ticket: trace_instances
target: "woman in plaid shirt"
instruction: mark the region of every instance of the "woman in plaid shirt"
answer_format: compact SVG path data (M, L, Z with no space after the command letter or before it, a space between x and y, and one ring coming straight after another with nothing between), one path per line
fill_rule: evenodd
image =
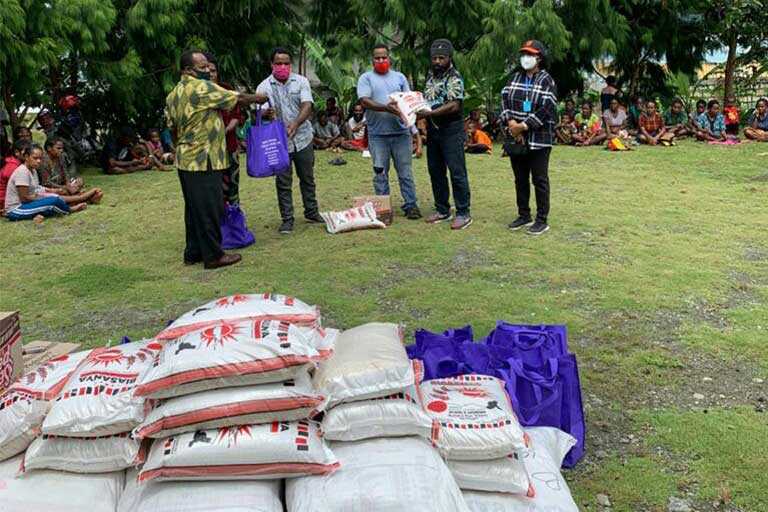
M557 102L555 82L545 70L541 69L546 53L545 45L535 40L529 40L520 49L520 62L522 70L513 74L509 83L502 91L502 125L506 127L507 135L526 147L527 151L523 154L509 156L514 173L518 212L518 218L509 225L510 230L517 230L529 226L527 233L533 235L541 235L549 229L547 222L549 210L549 187L548 170L550 153L553 142ZM529 203L531 178L535 191L537 211L535 223L533 222Z

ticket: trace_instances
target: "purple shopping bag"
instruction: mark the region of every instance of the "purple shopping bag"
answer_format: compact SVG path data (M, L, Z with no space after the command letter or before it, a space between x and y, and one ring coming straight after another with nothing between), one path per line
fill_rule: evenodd
M415 344L406 348L410 358L420 359L423 363L424 369L424 380L453 377L464 373L462 352L461 347L463 341L458 341L455 332L447 331L443 334L433 333L424 329L420 329L415 332ZM459 337L466 340L466 334ZM466 333L466 329L460 332Z
M255 242L255 238L252 232L248 229L244 213L238 205L227 205L225 211L221 226L222 244L222 249L234 249L247 247Z
M511 358L506 361L506 365L496 370L497 376L505 381L508 394L522 426L549 426L558 428L577 438L577 443L569 452L563 462L563 467L573 467L583 456L586 431L577 362L574 354L567 354L557 358L550 358L541 366L531 366L519 359Z
M285 127L282 121L276 120L264 125L261 124L261 108L257 112L256 124L250 127L247 137L247 174L252 177L268 177L284 173L290 169L290 157L288 151L287 137Z
M526 364L537 365L543 365L550 357L557 357L569 353L567 343L567 331L564 325L515 325L500 321L486 339L486 344L495 348L502 347L506 355L503 359L511 357L522 359Z

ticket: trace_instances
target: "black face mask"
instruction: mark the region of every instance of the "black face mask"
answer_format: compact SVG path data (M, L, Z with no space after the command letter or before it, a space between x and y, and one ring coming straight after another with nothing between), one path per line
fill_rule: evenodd
M432 70L434 74L438 76L442 76L447 70L449 66L450 65L445 65L433 64L432 66Z
M359 122L360 121L363 119L364 115L365 114L359 113L354 113L353 116L354 120Z
M209 71L201 71L193 68L192 71L194 76L198 79L205 80L209 80L211 79L211 75Z

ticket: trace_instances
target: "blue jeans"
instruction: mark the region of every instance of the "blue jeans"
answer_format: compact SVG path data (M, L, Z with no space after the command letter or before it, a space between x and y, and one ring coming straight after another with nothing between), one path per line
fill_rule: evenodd
M412 172L412 139L409 133L399 135L369 136L369 150L372 156L374 173L373 182L375 195L390 195L389 176L389 166L390 158L394 161L394 165L397 172L400 189L403 200L402 210L406 210L417 206L416 190Z
M56 215L65 215L69 213L70 209L66 202L60 196L50 196L24 203L10 211L6 212L6 217L12 221L16 221L33 219L36 215L41 215L45 217L50 217Z

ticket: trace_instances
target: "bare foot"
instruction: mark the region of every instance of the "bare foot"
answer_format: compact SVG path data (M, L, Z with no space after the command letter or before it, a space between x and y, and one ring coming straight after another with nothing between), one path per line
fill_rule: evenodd
M103 191L100 190L102 189L96 189L94 194L93 194L89 200L90 204L99 204L101 201L104 195Z
M73 213L82 211L86 209L88 204L84 203L80 203L70 207L70 212Z
M39 225L43 223L45 219L46 218L41 215L36 215L33 219L33 221L34 223Z

